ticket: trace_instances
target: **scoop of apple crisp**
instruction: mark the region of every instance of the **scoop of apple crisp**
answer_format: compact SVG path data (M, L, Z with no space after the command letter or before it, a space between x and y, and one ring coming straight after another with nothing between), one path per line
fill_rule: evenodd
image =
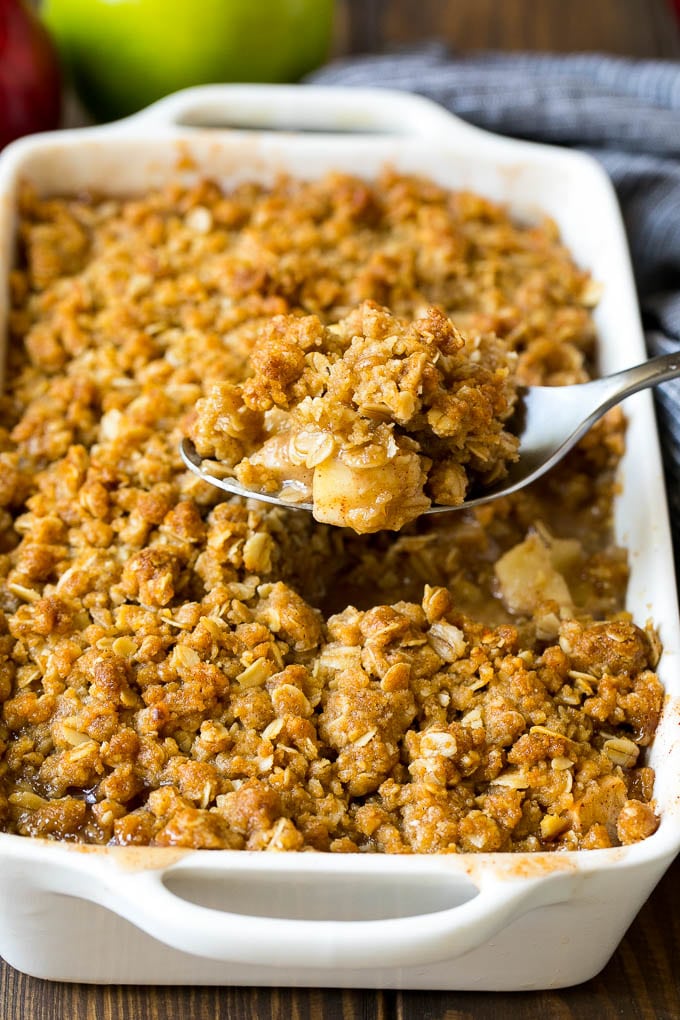
M362 533L400 529L434 503L459 506L473 483L489 484L504 476L507 462L517 458L518 440L504 428L516 402L515 356L494 333L463 335L438 307L429 308L425 316L409 322L368 300L338 322L325 327L317 316L277 316L265 324L251 354L251 374L244 382L216 384L198 404L188 431L200 457L217 459L228 466L242 485L255 491L279 494L284 501L295 503L312 500L315 519Z

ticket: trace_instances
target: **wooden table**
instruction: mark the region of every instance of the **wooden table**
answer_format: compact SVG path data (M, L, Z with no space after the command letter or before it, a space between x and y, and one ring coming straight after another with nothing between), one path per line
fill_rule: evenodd
M680 859L665 877L639 915L607 968L591 982L570 990L527 994L427 993L251 989L96 987L56 984L29 978L0 963L0 1020L247 1020L290 1019L350 1020L506 1020L509 1016L516 1020L615 1020L678 1020L680 1016ZM336 43L337 53L362 52L439 37L460 50L484 48L561 50L600 50L641 57L680 58L680 34L665 0L344 0L341 4Z

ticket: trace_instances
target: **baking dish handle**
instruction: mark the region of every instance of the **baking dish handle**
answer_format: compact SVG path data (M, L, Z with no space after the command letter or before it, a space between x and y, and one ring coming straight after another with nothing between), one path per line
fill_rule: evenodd
M378 134L440 138L445 135L474 133L478 141L487 134L461 120L433 101L414 94L391 89L295 85L225 85L196 86L171 94L133 116L107 126L107 131L116 130L146 136L153 128L252 129L311 133Z
M480 946L527 910L563 901L573 894L573 876L561 872L538 878L488 878L479 882L479 892L461 904L433 912L374 920L305 919L230 912L192 902L167 887L166 880L177 869L171 868L164 871L147 871L118 876L108 893L100 886L95 899L162 943L192 955L243 965L293 967L303 965L318 968L338 967L361 970L378 967L423 966L454 958ZM221 878L214 876L215 890Z

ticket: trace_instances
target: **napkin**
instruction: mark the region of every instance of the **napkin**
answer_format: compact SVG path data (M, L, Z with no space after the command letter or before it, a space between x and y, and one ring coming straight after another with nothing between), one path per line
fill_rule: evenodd
M658 354L680 349L680 62L638 60L590 54L569 55L485 53L472 56L453 56L442 46L434 45L407 52L347 59L326 66L308 79L317 83L353 86L379 86L413 91L429 97L469 121L494 132L583 149L600 161L610 176L618 194L629 238L649 354ZM676 556L676 565L680 565L680 378L655 389Z

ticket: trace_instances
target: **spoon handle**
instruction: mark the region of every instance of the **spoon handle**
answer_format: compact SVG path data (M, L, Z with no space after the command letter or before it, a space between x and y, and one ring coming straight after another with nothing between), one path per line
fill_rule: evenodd
M658 356L638 365L584 385L594 390L598 387L603 393L602 407L606 409L638 391L664 382L680 376L680 351Z
M531 387L526 390L523 408L524 417L521 438L520 459L509 466L507 477L481 496L465 501L465 508L481 505L498 496L514 493L540 477L553 467L607 411L629 396L639 391L680 376L680 351L670 354L662 355L617 373L584 383L559 387ZM426 513L441 513L445 508L437 506L429 508Z

